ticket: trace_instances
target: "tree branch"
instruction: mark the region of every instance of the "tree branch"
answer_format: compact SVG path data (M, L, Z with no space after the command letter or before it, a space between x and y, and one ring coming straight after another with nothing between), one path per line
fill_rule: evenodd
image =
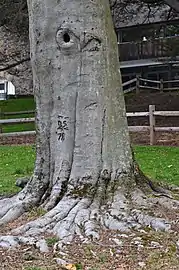
M0 72L5 71L12 68L25 62L30 61L30 57L23 59L16 62L12 64L6 66L2 68L0 68Z
M177 0L164 0L164 1L167 5L171 7L177 12L179 12L179 1Z

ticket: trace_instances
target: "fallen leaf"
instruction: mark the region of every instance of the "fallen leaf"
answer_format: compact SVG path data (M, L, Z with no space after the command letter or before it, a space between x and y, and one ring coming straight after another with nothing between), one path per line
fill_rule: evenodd
M68 264L64 266L64 269L71 270L77 270L76 266L73 264Z

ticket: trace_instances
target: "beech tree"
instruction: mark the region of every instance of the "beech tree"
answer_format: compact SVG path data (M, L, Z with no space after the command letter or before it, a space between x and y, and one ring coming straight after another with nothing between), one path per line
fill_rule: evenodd
M161 206L171 208L178 206L178 202L171 199L164 189L154 185L148 178L143 175L135 161L131 150L119 68L117 42L110 12L109 1L105 0L88 1L68 0L28 0L29 24L32 70L37 112L36 117L37 140L35 170L30 180L23 190L13 197L0 200L0 224L3 225L18 218L23 213L35 206L43 207L47 211L43 216L20 227L11 232L11 239L4 236L0 238L1 247L8 241L9 245L25 241L29 236L35 237L46 231L54 233L63 241L71 241L74 235L98 237L101 228L114 229L124 231L145 226L149 226L155 229L169 230L171 226L167 218L162 218ZM156 217L150 213L157 209ZM154 193L162 196L151 197Z

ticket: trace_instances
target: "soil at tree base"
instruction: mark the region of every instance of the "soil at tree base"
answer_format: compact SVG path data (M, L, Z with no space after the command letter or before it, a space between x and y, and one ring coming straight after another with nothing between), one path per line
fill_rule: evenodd
M178 257L179 253L177 247L178 235L162 232L156 232L147 228L146 230L136 231L135 230L128 233L123 233L105 230L101 232L99 241L86 241L82 244L77 237L71 243L63 247L61 251L55 246L57 239L52 235L44 234L43 236L47 242L49 247L49 253L42 253L34 246L28 246L24 245L17 247L14 249L6 249L0 248L0 264L2 270L54 270L58 269L83 270L138 270L142 269L149 270L178 270ZM4 230L1 227L0 232L5 234L10 230L27 222L36 218L34 211L34 216L30 213L25 213L17 220L10 223L8 227ZM57 263L57 258L65 260L68 263L76 264L77 268L61 268ZM177 218L176 213L170 212L171 219Z
M163 111L167 110L168 111L179 111L179 92L166 92L162 93L148 90L142 90L139 94L131 93L125 96L127 112L141 112L148 111L150 105L155 105L157 110ZM158 132L156 135L156 145L162 145L179 146L179 132L172 133L170 132ZM29 135L30 136L6 137L0 137L0 145L7 144L31 144L35 143L35 136ZM174 126L179 126L179 117L156 117L156 125L162 127L169 126L167 127ZM149 133L144 132L142 133L131 133L131 137L132 143L139 144L149 144ZM132 117L128 118L128 125L149 125L148 117Z

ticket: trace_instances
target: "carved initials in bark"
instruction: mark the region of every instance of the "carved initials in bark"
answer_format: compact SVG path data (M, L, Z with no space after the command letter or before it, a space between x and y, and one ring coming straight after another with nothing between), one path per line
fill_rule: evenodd
M57 132L56 132L58 136L58 140L62 142L65 140L65 131L69 129L68 128L67 121L68 117L65 117L61 115L58 115L58 121Z

